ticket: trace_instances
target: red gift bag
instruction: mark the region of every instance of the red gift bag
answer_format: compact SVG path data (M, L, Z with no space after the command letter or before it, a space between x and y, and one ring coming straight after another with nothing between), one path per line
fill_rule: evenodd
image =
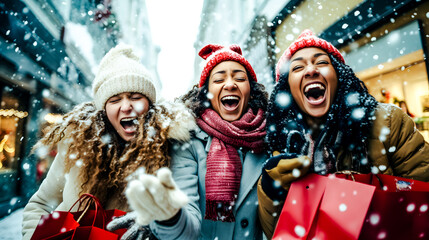
M429 239L429 183L389 175L377 174L369 181L363 177L370 174L359 174L347 175L341 174L336 176L350 179L353 177L356 182L360 182L377 186L377 190L375 191L363 225L359 239Z
M118 240L127 229L120 229L114 232L105 231L106 224L111 221L113 217L125 215L125 212L118 210L104 210L96 197L89 194L83 194L67 212L61 211L55 211L51 214L42 216L36 229L31 239L36 240L42 239L45 240L79 239L97 239ZM78 210L84 205L84 211L70 212L77 203L79 203ZM92 204L95 209L89 209Z
M315 239L319 240L330 239L429 239L429 215L428 211L429 197L429 183L381 174L341 174L326 176L322 176L314 174L310 174L292 183L272 239Z
M327 239L357 239L374 191L376 187L332 177L327 177L314 174L309 174L305 177L292 183L272 239L313 239L316 235L318 240ZM353 221L356 223L340 227L344 221Z
M73 230L77 228L79 224L74 218L73 214L69 212L64 212L56 211L51 214L43 215L39 221L38 225L31 239L33 240L41 239L52 240L71 239L72 233L73 235Z

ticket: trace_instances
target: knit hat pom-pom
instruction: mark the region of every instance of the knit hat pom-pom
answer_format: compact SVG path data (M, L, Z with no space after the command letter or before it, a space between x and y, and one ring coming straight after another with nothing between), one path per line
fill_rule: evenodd
M223 46L214 44L209 44L202 48L199 52L199 56L203 58L205 60L211 55L215 52L223 48Z

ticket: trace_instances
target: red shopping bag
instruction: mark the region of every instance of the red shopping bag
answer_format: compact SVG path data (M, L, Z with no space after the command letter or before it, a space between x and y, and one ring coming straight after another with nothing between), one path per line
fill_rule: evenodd
M39 221L38 225L31 239L33 240L39 239L54 240L67 239L71 239L72 233L73 235L73 230L77 228L79 224L74 218L73 214L69 212L62 212L56 211L51 214L43 215Z
M359 239L429 239L429 183L388 175L378 174L372 179L372 182L368 182L368 179L361 179L365 174L350 175L348 176L340 175L336 177L345 177L350 179L352 175L355 181L373 185L377 187L372 200L363 225Z
M308 174L306 177L294 182L291 186L272 239L313 239L315 236L317 240L329 239L357 239L374 191L376 187L336 178L321 176L316 174ZM353 221L358 223L343 226L344 221Z
M386 175L378 174L341 174L326 176L322 176L314 174L310 174L305 177L293 183L290 189L272 239L316 239L320 240L329 239L429 239L429 216L428 212L429 196L429 184L424 182Z
M76 228L71 238L73 240L86 240L84 239L93 240L118 240L119 236L116 234L100 228L93 226L82 226Z
M105 231L106 224L111 221L113 217L125 215L125 212L118 210L104 210L96 197L89 194L83 194L67 212L61 211L55 211L50 214L42 216L36 229L31 239L36 240L42 239L45 240L79 239L108 239L117 240L127 229L120 229L114 232ZM77 203L80 210L83 206L84 211L70 212ZM92 205L94 209L89 209Z

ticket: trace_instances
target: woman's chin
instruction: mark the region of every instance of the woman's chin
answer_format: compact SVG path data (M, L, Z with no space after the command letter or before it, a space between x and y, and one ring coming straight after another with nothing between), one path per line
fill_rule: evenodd
M308 115L313 118L322 118L327 114L328 110L329 109L322 108L319 108L315 109L307 109L307 115Z

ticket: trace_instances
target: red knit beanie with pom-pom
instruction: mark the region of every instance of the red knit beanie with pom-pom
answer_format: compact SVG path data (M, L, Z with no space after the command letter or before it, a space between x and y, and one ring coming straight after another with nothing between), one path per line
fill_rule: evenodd
M342 62L345 63L344 59L339 50L330 43L325 40L318 37L314 35L312 31L307 29L303 31L299 37L288 47L280 58L276 66L276 81L280 79L281 70L284 64L289 61L292 56L299 50L309 47L316 47L321 49L332 55Z
M241 48L237 45L232 45L228 47L225 47L221 45L209 44L202 48L199 53L199 56L206 60L206 63L200 77L199 87L202 87L209 77L212 70L215 66L224 61L234 61L239 63L244 66L247 72L249 78L257 83L257 78L255 73L252 67L248 61L242 56Z

